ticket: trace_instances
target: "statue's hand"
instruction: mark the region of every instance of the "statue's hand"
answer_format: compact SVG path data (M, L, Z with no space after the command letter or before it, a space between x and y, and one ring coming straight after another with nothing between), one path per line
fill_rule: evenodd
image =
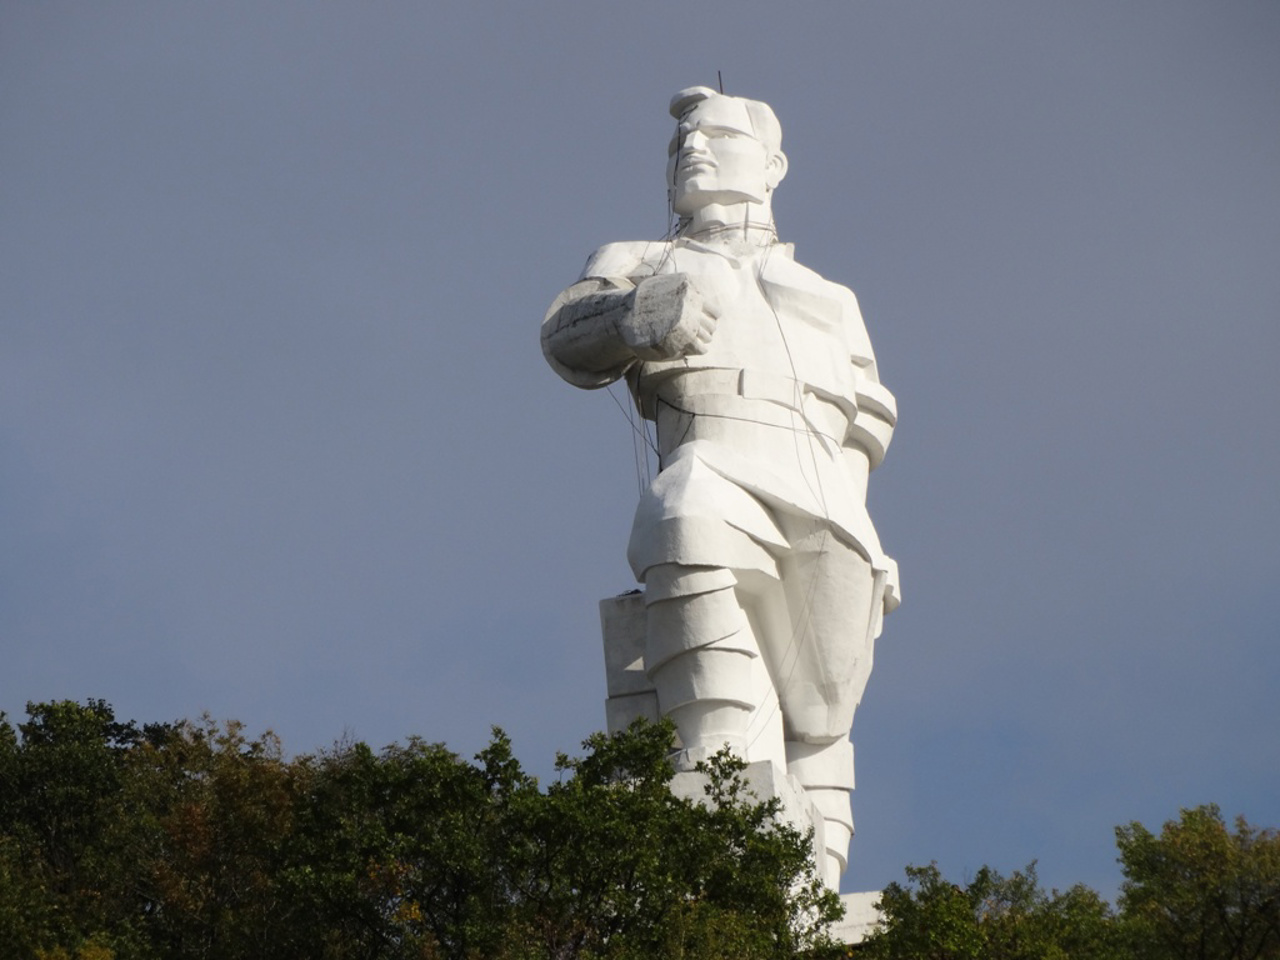
M619 331L623 339L636 356L644 360L670 360L707 351L721 312L716 303L697 289L688 275L677 273L646 278L637 286L631 310L620 324Z

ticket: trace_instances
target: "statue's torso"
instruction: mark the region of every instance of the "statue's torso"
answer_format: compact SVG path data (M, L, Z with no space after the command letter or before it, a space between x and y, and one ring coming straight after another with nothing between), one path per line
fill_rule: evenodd
M632 367L627 377L642 413L657 422L662 469L694 455L719 477L745 489L775 510L825 519L878 566L883 556L864 504L871 461L864 447L849 442L859 395L875 388L874 360L854 293L794 262L789 245L737 248L680 240L673 243L623 243L604 246L589 260L584 277L624 278L636 283L655 274L682 273L692 277L705 298L714 302L720 315L706 352L671 361L643 361ZM665 489L671 481L655 483L663 496L685 496Z
M847 404L852 415L859 371L874 362L854 293L795 263L790 245L776 244L769 247L732 246L681 240L670 243L618 243L601 248L588 264L587 275L624 277L636 282L659 273L684 273L693 277L700 290L717 304L721 315L707 352L676 360L643 362L630 378L642 404L656 385L685 371L715 369L746 371L749 391L753 374L756 388L778 403L807 391L819 393L833 402Z

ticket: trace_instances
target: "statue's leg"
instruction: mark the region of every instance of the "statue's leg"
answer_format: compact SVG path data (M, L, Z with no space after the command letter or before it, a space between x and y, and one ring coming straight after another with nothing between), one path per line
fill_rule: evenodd
M683 747L676 759L677 769L688 769L726 746L745 759L748 747L748 726L751 715L752 660L760 655L751 628L735 594L736 577L725 568L662 564L645 571L645 599L647 610L645 668L656 690L660 713L674 722Z
M829 743L848 734L872 666L874 646L880 620L876 608L883 603L883 583L862 555L823 528L792 539L792 549L779 565L789 615L790 635L785 638L770 637L771 646L782 647L781 653L772 655L787 738L816 744Z
M770 652L783 718L789 772L796 776L825 819L828 882L837 882L846 865L853 824L849 795L854 786L853 748L849 738L855 712L872 667L874 643L880 627L879 609L883 599L883 580L860 553L835 538L823 525L812 524L815 529L795 531L790 554L779 563L790 621L790 634L780 646L778 637L770 637Z

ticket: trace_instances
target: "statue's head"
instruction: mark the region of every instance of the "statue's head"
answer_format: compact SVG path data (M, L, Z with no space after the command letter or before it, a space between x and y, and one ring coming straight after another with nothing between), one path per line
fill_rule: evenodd
M781 149L781 128L772 109L762 102L720 94L708 87L691 87L674 95L669 110L679 123L669 149L668 182L674 211L683 218L710 204L748 203L769 205L772 192L787 173L787 160Z

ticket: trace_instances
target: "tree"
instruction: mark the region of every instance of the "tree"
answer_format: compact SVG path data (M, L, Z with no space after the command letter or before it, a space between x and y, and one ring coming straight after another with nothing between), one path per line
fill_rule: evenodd
M32 705L16 731L0 714L0 956L7 960L304 960L626 960L665 955L689 960L789 958L823 944L823 930L840 913L839 901L816 880L808 839L777 820L777 803L757 801L744 790L740 763L723 754L706 767L709 804L675 798L669 790L672 726L639 725L622 734L589 738L582 758L559 757L557 781L545 789L522 770L501 730L472 762L415 737L377 752L358 742L290 760L272 734L250 739L238 723L121 724L106 703Z
M745 764L723 752L702 769L707 777L707 804L677 798L670 793L672 726L639 723L623 734L591 736L584 744L588 752L582 759L558 758L561 780L542 794L524 793L511 808L506 849L512 852L508 873L520 929L543 945L540 956L637 958L658 956L762 958L791 957L823 943L825 930L843 912L837 897L821 885L812 863L811 840L778 819L779 801L762 802L748 794L740 774Z
M295 828L289 842L287 881L290 896L309 913L310 947L298 955L345 957L428 957L457 958L498 956L510 917L510 899L502 878L498 814L514 794L537 790L536 782L521 772L504 735L498 730L477 767L443 747L414 738L376 753L361 743L342 745L324 755L304 759L311 772L306 791L299 799Z
M27 705L28 719L15 730L0 713L0 945L7 939L16 956L132 956L137 939L132 909L131 850L125 834L131 821L127 796L129 753L149 736L160 736L164 725L139 730L133 723L118 723L109 704L91 699L84 706L70 701Z
M145 928L147 940L158 956L209 959L248 956L286 956L306 920L283 889L289 838L293 831L298 796L306 780L307 767L286 760L278 739L269 732L250 740L236 721L220 725L207 717L196 723L184 722L173 727L167 737L131 750L129 791L130 813L125 829L133 846L133 906Z
M1116 837L1125 878L1119 901L1136 957L1199 960L1273 960L1280 957L1280 835L1274 830L1260 830L1237 817L1234 832L1228 829L1216 804L1182 810L1178 820L1167 821L1157 836L1136 821L1116 829Z
M865 955L876 960L1109 960L1123 957L1111 908L1093 891L1079 884L1062 893L1047 893L1039 886L1034 863L1006 878L985 865L965 887L945 881L936 865L907 867L907 885L889 884L879 904L885 918L881 928L866 942Z

